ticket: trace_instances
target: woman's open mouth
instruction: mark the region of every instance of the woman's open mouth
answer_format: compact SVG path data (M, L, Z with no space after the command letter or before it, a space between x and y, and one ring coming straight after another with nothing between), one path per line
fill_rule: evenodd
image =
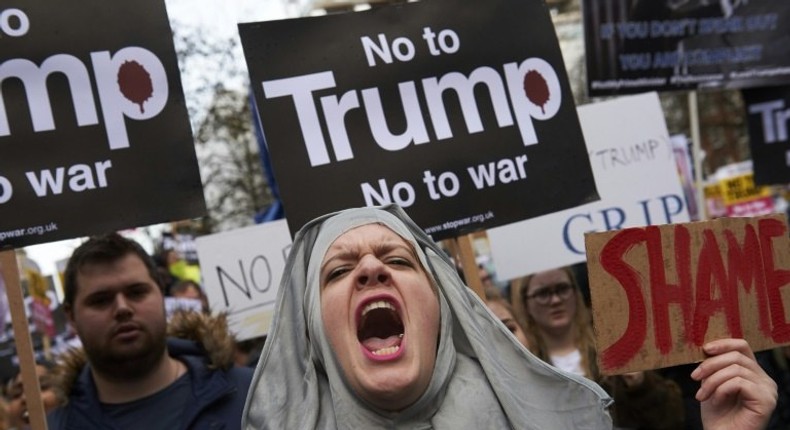
M377 361L394 359L401 354L404 334L404 328L402 320L397 308L391 301L384 299L378 299L366 303L359 314L357 336L359 341L366 356Z

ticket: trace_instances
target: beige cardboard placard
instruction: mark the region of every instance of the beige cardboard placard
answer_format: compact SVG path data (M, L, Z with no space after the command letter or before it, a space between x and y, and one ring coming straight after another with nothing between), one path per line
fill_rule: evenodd
M634 228L585 235L593 313L600 368L604 374L616 374L694 362L706 358L700 346L711 340L730 337L746 339L755 351L790 343L790 242L787 219L784 215L769 215L755 218L720 218L713 221Z

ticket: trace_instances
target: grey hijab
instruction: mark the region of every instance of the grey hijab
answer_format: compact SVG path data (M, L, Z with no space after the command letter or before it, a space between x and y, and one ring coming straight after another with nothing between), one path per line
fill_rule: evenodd
M501 322L489 312L486 306L460 279L452 264L437 245L398 207L350 209L318 218L305 225L296 235L278 293L275 318L253 378L242 419L244 429L303 429L432 428L611 429L612 424L606 408L612 401L599 386L585 378L564 373L538 359L520 345ZM319 267L328 248L340 235L353 228L372 223L385 225L413 245L423 265L437 284L440 306L440 338L434 371L428 388L414 404L397 413L380 410L358 397L348 385L323 329L320 306Z

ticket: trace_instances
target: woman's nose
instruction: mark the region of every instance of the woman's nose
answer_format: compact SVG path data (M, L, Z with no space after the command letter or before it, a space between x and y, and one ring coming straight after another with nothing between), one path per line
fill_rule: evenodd
M366 255L360 260L359 269L357 276L357 284L358 288L363 288L387 283L390 277L387 266L377 258L371 255Z
M561 297L559 292L555 290L551 293L550 300L550 304L553 305L557 303L561 303L564 302L563 298Z

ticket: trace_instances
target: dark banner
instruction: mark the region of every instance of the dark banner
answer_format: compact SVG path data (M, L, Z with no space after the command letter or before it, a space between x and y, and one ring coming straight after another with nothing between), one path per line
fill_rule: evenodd
M746 109L755 183L761 185L784 184L790 184L790 137L788 131L790 124L790 86L746 90L742 92Z
M316 216L343 208L398 203L429 233L438 239L519 221L599 199L555 33L545 4L538 0L500 0L480 2L471 7L466 0L427 0L361 12L300 19L241 24L239 28L261 120L291 232Z
M0 146L0 245L16 247L154 223L200 216L205 210L195 151L164 1L109 2L101 0L54 2L43 0L7 0L0 12Z
M603 96L651 91L690 90L709 87L728 88L746 88L790 83L790 2L774 0L582 0L589 92L591 96Z

